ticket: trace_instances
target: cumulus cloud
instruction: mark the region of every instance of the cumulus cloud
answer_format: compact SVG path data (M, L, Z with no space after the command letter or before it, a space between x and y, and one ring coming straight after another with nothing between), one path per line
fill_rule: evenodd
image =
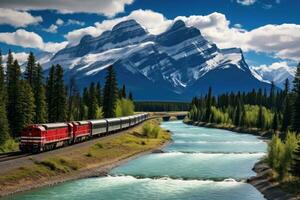
M187 26L192 26L198 28L206 39L217 44L221 48L226 48L237 47L241 48L245 51L251 51L268 53L274 55L279 58L285 59L300 60L300 25L294 24L268 25L262 26L255 29L249 30L242 29L242 24L236 24L231 26L229 21L224 14L216 12L206 15L195 15L187 17L183 16L179 16L172 20L171 19L167 19L160 13L154 12L150 10L135 10L127 16L110 20L105 20L100 23L96 23L92 26L87 27L75 30L70 32L65 36L71 45L77 44L83 36L88 34L95 37L107 30L111 30L113 26L120 22L125 20L134 19L150 32L152 34L157 34L161 33L167 29L177 20L183 20Z
M256 1L257 0L237 0L237 4L238 3L245 6L253 5Z
M78 20L70 19L69 19L66 24L67 25L75 25L84 26L85 24L86 23Z
M48 27L49 28L43 29L43 30L50 33L57 33L58 26L54 24L53 24Z
M133 19L137 21L140 24L152 34L158 34L164 31L172 24L172 20L169 20L164 17L161 13L154 12L150 10L143 10L139 9L132 12L127 16L119 18L109 20L105 20L100 23L98 22L93 25L95 26L91 26L75 30L70 32L65 36L72 46L73 45L77 44L84 35L90 35L95 37L101 35L104 31L113 29L112 28L112 27L121 22L126 20Z
M0 33L0 42L7 43L5 44L20 46L26 48L35 48L50 52L56 52L61 49L65 47L67 44L67 42L57 43L47 42L49 43L44 43L43 39L37 34L33 32L29 32L23 29L18 29L17 31L10 33L11 32Z
M64 23L65 22L61 19L59 17L56 21L56 25L63 25Z
M10 25L16 27L25 27L29 25L36 24L43 21L42 17L38 16L33 16L29 13L24 11L19 11L11 9L0 8L0 24L5 24Z
M11 8L21 10L43 10L50 9L57 10L62 13L71 13L78 12L91 13L95 13L102 14L109 17L113 17L118 13L123 12L126 5L132 4L134 0L85 0L84 2L81 0L64 1L60 0L53 0L49 1L43 0L32 0L28 1L12 0L0 0L0 7L5 8Z

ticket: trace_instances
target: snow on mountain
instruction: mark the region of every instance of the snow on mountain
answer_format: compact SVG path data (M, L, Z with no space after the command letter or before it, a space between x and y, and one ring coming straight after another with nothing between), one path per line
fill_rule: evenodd
M287 79L291 82L294 78L296 70L296 68L289 67L287 63L288 62L276 62L268 66L266 65L255 66L251 66L251 70L253 70L254 74L255 74L259 75L262 79L269 82L274 81L274 82L278 87L283 88L285 80Z
M136 99L175 100L189 100L192 96L199 95L206 92L210 85L216 93L241 90L246 91L260 87L265 88L269 87L269 84L255 77L245 61L241 49L236 48L226 49L220 49L214 44L206 40L201 34L199 30L193 27L187 27L184 22L180 20L175 22L170 28L163 33L158 35L151 35L134 20L129 20L119 23L110 30L97 37L93 37L88 35L83 37L78 45L71 47L67 47L54 55L49 62L45 63L45 69L47 69L53 64L60 64L65 68L66 79L71 76L75 76L81 88L93 81L103 80L105 73L105 68L113 64L115 66L118 76L118 80L120 84L125 83L128 89L134 93Z

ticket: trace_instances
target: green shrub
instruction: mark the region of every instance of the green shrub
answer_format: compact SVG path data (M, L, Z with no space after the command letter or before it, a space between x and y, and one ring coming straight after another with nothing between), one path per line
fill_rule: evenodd
M154 124L152 124L148 122L144 124L143 129L143 135L149 138L157 138L161 130L162 129L158 126L160 125Z

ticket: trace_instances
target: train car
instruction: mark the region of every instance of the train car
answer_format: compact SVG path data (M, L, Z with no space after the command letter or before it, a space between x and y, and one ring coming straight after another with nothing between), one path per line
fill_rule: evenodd
M85 140L87 140L91 134L91 125L89 121L75 121L77 122L72 122L73 126L73 142L77 142Z
M130 120L130 127L134 126L136 123L136 118L133 116L129 116Z
M64 123L50 123L52 124L31 125L24 129L21 134L20 149L21 151L26 152L38 152L46 150L50 150L60 146L63 146L69 144L73 139L73 126L72 124Z
M122 117L120 118L121 122L121 127L122 129L126 129L126 128L130 127L130 117Z
M106 120L108 124L108 132L114 132L118 130L121 130L121 122L120 118L110 118L106 119Z
M107 120L103 119L99 119L101 120L91 120L89 121L91 125L92 130L91 132L91 136L95 136L95 135L99 136L106 135L108 132L108 125Z

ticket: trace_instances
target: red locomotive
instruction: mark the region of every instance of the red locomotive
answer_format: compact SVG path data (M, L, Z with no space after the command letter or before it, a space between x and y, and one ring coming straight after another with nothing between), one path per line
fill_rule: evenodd
M31 125L25 128L21 134L20 150L23 152L39 152L54 149L58 147L69 145L92 138L94 136L102 136L110 134L123 129L131 127L147 119L149 115L145 113L127 117L104 119L99 120L77 121L69 123L54 123L35 125Z

